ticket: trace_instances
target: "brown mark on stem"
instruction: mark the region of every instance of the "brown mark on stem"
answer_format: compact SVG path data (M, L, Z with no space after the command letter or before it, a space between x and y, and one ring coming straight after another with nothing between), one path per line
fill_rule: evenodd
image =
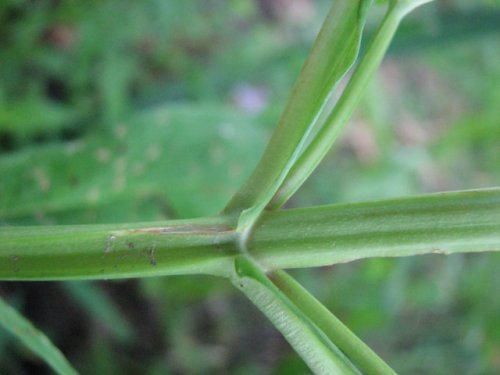
M147 253L148 258L150 263L152 266L156 266L157 264L155 257L155 253L156 245L153 244L152 246L148 248Z
M234 229L228 226L221 225L217 226L195 225L173 225L175 226L155 227L143 228L120 231L122 232L119 234L144 233L167 234L180 235L184 234L197 235L205 235L224 234L228 234L234 232Z

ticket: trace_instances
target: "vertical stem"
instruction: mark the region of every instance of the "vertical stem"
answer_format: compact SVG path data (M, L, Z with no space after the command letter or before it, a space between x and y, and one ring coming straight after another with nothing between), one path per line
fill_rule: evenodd
M311 52L300 74L277 127L258 165L248 180L234 196L224 210L224 214L241 214L238 227L240 232L245 232L250 229L280 187L289 172L314 135L317 125L316 121L329 96L339 81L353 64L357 56L368 7L373 0L337 0L333 5L314 44Z

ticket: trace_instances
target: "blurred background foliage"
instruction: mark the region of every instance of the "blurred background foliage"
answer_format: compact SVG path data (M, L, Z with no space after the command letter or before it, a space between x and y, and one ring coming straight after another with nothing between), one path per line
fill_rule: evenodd
M216 214L253 168L277 120L330 2L325 0L95 1L3 0L0 7L0 225L54 224L144 221ZM340 142L288 206L302 206L392 197L429 192L500 185L500 7L498 1L441 0L414 13L402 26L387 57ZM307 368L275 330L249 303L222 280L199 276L84 283L0 283L0 293L52 338L80 371L89 374L308 374ZM312 270L293 271L295 276L402 374L496 374L500 372L500 255L484 254L370 260ZM5 331L0 331L0 374L42 374L51 372ZM368 39L383 10L379 6L366 32Z

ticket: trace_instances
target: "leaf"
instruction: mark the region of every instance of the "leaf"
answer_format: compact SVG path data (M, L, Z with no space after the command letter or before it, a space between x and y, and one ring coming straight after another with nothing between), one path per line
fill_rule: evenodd
M189 217L215 213L220 210L256 161L256 152L261 147L263 132L239 114L222 106L177 104L163 109L153 109L141 112L120 123L110 131L97 131L79 141L27 148L0 157L0 220L16 223L42 222L47 223L118 222L160 219L170 216Z
M304 360L314 373L319 375L328 374L361 374L344 355L309 319L305 314L301 311L274 285L257 265L244 256L238 256L235 261L235 273L232 278L233 284L239 289L262 311Z
M48 337L38 330L25 318L9 305L0 297L0 325L20 340L32 351L39 356L53 369L58 373L64 375L70 375L77 374L77 372L66 359L59 349L52 343Z
M24 99L10 102L0 105L0 131L4 131L13 134L18 137L22 138L48 132L60 130L79 119L81 117L80 113L76 110L49 100L45 100L35 97L28 97Z
M134 331L127 319L121 313L106 294L96 285L89 282L67 282L61 284L67 293L94 319L100 323L110 333L123 342L130 342L134 337Z

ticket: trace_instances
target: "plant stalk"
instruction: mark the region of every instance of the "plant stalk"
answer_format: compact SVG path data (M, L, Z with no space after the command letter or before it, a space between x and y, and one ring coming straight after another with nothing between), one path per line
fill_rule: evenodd
M101 279L185 274L208 274L222 276L227 276L232 268L232 258L236 253L234 243L237 237L231 220L224 217L212 217L207 218L150 223L140 223L121 225L38 226L28 227L0 227L0 280L43 280L80 279Z
M281 270L271 272L269 276L273 282L290 300L298 308L337 346L345 353L352 362L363 374L370 375L395 375L394 371L374 352L359 338L321 303L288 274Z
M337 103L333 108L331 114L326 118L325 122L312 141L295 163L267 207L268 210L274 210L282 206L301 186L323 159L345 126L362 97L365 90L378 68L401 21L408 12L420 5L433 0L407 0L390 3L386 14L367 49L354 71Z
M249 253L268 270L304 267L324 266L372 257L394 257L427 254L449 254L467 252L500 251L500 188L432 194L424 196L361 203L343 204L270 212L266 212L256 226L253 238L249 245Z

